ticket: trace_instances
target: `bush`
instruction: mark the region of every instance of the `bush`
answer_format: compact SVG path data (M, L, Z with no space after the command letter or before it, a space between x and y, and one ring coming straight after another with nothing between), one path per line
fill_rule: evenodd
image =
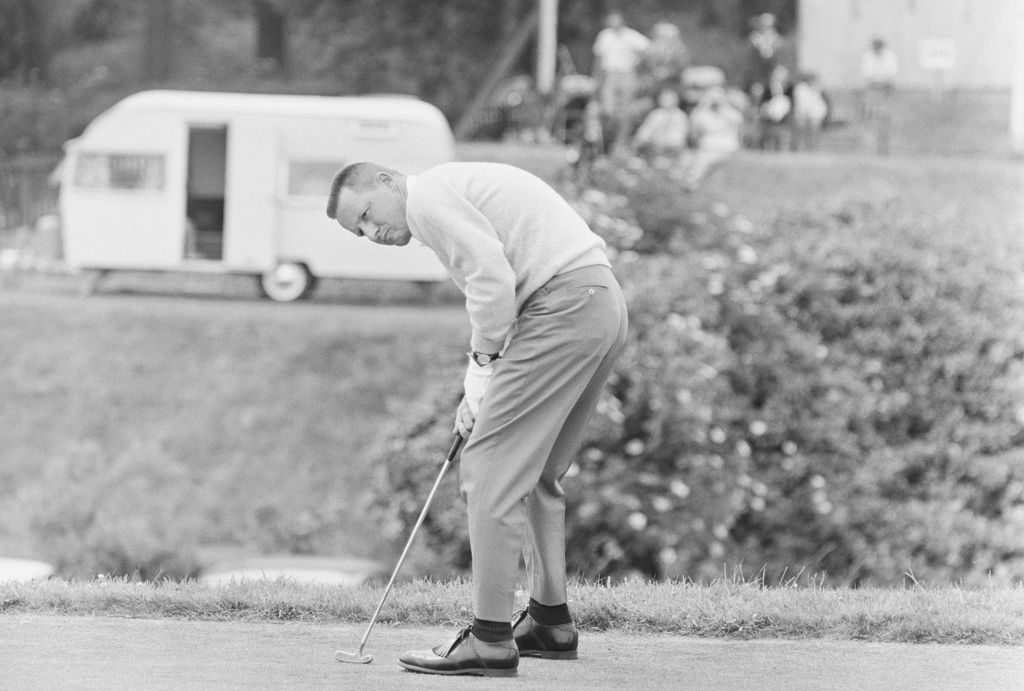
M0 152L8 156L26 152L40 152L57 153L69 135L69 119L67 101L59 91L36 86L24 87L7 83L0 85Z
M94 445L88 444L72 449L65 455L52 459L44 471L41 481L19 495L18 500L41 557L54 564L58 574L67 578L92 578L98 575L137 577L144 580L195 577L199 570L193 538L196 526L187 518L198 513L188 505L187 494L190 482L183 467L176 463L154 443L138 446L118 458L110 458Z
M591 577L713 578L725 564L741 565L774 580L803 569L853 584L918 579L1008 582L1024 578L1024 406L1024 315L1012 259L986 242L941 232L942 224L909 207L848 203L838 209L776 215L760 227L718 205L702 212L665 185L641 172L619 173L580 195L579 208L616 249L616 270L627 294L631 320L629 340L568 481L569 570ZM438 427L450 427L450 413L428 404L382 453L377 495L389 497L376 506L394 534L407 532L429 487L430 458L444 446ZM462 507L442 498L426 528L426 547L450 569L464 569L469 561Z

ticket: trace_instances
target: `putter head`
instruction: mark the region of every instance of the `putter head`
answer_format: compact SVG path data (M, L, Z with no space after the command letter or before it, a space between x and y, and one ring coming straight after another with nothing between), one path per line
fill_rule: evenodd
M339 650L334 654L337 661L346 663L365 664L371 663L373 659L372 655L366 654L360 652L356 653Z

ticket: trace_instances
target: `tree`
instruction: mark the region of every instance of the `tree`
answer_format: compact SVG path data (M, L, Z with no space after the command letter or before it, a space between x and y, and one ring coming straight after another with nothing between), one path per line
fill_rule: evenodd
M282 72L287 69L287 26L286 15L280 4L271 0L253 0L253 10L256 22L256 58L271 71Z
M49 76L49 52L46 39L46 17L48 16L49 2L36 0L0 0L0 76L15 76L22 84L45 83Z
M147 0L145 10L145 39L143 53L144 74L147 81L156 82L163 82L168 80L171 74L173 54L174 4L173 0Z

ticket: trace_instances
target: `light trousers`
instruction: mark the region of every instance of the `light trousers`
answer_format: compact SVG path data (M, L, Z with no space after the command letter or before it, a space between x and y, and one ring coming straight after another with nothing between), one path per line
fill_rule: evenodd
M516 323L515 331L487 386L473 429L463 451L460 469L461 489L467 503L472 563L474 616L488 621L508 621L512 618L520 554L525 557L531 597L543 605L566 603L565 496L561 483L581 445L588 422L626 339L627 318L625 302L618 284L608 267L590 266L555 276L527 300Z

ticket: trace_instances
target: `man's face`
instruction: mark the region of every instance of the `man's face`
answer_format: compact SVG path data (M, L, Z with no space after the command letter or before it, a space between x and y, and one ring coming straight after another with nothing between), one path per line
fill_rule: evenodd
M344 187L339 194L336 215L339 224L357 236L364 236L378 244L401 246L407 245L411 239L411 235L406 218L406 202L394 179L385 174L378 174L370 187Z

